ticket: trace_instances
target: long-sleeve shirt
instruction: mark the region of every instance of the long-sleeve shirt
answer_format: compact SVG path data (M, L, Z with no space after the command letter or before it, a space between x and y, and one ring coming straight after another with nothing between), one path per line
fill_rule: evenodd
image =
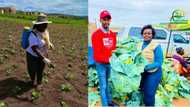
M99 63L109 63L109 59L112 54L112 49L113 51L116 47L116 33L112 32L111 30L107 31L104 31L104 30L100 28L96 30L92 35L92 46L94 54L94 60Z
M154 50L154 61L150 64L146 65L148 66L146 70L148 71L156 68L162 69L161 68L163 61L163 53L162 49L160 45L158 45ZM142 49L143 49L149 45L151 41L144 41L143 44Z

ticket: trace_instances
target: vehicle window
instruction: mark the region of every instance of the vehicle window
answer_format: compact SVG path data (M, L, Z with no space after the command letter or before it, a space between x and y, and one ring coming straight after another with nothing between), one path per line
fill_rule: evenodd
M141 34L141 29L143 28L137 27L131 27L129 31L129 35L132 36L139 37L137 38L143 39L142 35ZM155 39L166 39L167 37L167 33L163 30L156 29L156 34L154 38Z
M137 37L141 39L143 39L142 35L141 34L141 28L139 27L131 27L129 31L128 35L133 37Z
M173 37L173 39L175 43L187 43L187 41L184 37L179 34L173 34L174 39Z
M158 30L157 28L156 33L156 34L154 38L155 39L166 39L167 37L167 33L163 30Z

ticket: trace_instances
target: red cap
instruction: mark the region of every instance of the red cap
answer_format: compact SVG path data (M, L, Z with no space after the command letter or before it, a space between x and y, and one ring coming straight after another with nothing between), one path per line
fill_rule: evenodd
M107 10L103 10L100 14L100 19L102 19L108 16L108 18L109 16L111 20L111 15Z

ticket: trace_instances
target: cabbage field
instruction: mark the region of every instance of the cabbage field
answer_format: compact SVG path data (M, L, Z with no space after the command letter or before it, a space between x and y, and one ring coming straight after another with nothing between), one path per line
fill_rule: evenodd
M49 69L47 66L44 71L43 86L43 91L38 91L33 88L28 84L29 78L27 71L26 64L26 57L25 50L23 50L20 43L21 41L21 34L25 26L32 27L32 21L36 19L37 15L15 14L0 14L0 77L0 107L75 107L79 105L82 107L88 106L87 99L87 90L86 86L87 82L87 71L86 73L87 65L87 19L83 18L64 17L64 18L53 16L47 17L54 23L49 24L48 28L50 33L50 38L55 47L54 50L49 50L49 57L52 62L56 67L53 69Z

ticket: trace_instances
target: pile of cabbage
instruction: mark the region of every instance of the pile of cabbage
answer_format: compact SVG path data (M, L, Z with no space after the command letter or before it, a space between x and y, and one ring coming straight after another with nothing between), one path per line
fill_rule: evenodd
M190 86L189 82L186 77L181 76L175 71L171 68L172 62L166 59L165 60L162 67L163 69L163 73L161 83L158 88L156 95L156 100L155 104L158 106L164 105L167 106L174 106L172 105L172 101L175 97L176 99L182 97L183 97L190 100Z
M97 90L95 91L91 88L89 86L88 91L88 106L91 107L95 107L97 102L101 100L100 99L99 92Z
M95 68L96 67L90 67L88 70L88 87L98 87L99 82L98 81L98 77L97 72Z
M90 66L92 67L88 68L88 106L91 107L95 107L96 104L99 100L100 102L100 97L98 89L99 85L99 82L97 72L94 66ZM96 90L93 90L94 87Z
M140 48L137 48L140 41L137 39L129 38L122 41L121 41L117 44L117 48L115 52L113 53L111 59L110 57L110 62L112 69L111 68L110 83L111 83L110 85L112 89L112 97L124 103L128 97L129 96L134 92L138 91L141 79L141 73L145 71L144 70L145 64L146 66L148 62L147 61L143 56L142 58Z
M117 49L114 51L110 60L111 67L112 67L110 76L109 81L112 91L112 97L119 102L129 107L139 106L143 105L143 99L142 95L139 91L138 92L141 78L141 73L144 72L144 68L147 63L147 60L142 56L141 55L140 48L137 48L139 43L142 42L136 38L126 38L128 39L123 39L118 42L117 45ZM155 98L156 98L155 105L156 106L172 106L172 100L175 98L186 97L184 98L190 99L190 85L185 77L179 76L179 74L174 71L171 66L172 66L172 62L168 59L164 59L164 62L162 66L163 70L163 72L162 79L157 91ZM89 68L88 75L89 73L88 77L89 87L97 87L98 85L98 81L97 74L95 68Z

